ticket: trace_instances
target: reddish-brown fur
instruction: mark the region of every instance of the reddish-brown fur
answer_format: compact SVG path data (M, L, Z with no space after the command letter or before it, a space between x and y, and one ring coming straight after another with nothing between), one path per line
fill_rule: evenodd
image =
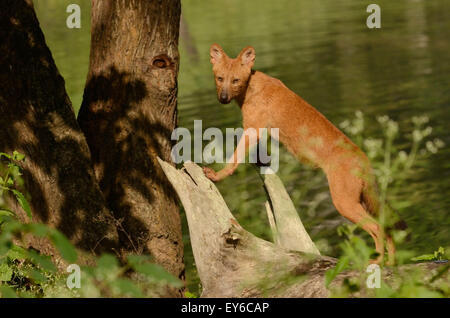
M244 131L249 128L279 128L279 139L294 156L301 161L308 162L323 169L327 176L333 202L337 210L345 217L351 221L358 224L373 237L379 257L374 261L381 264L384 254L384 242L387 238L389 262L393 264L395 249L391 236L385 236L383 229L375 218L379 212L379 204L375 181L369 161L365 154L346 136L319 112L300 97L289 89L279 80L257 71L252 70L255 58L255 50L251 47L244 48L236 59L229 58L218 44L212 44L210 51L211 60L216 83L218 98L221 103L229 103L232 99L236 100L242 111ZM209 168L204 168L206 176L214 181L218 181L232 174L238 166L239 158L236 150L233 159L221 170L217 172ZM247 150L251 146L246 138L242 138Z

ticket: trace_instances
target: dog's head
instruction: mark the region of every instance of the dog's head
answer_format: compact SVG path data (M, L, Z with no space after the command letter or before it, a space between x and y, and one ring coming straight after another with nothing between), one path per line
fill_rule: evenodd
M233 59L228 57L219 44L213 44L210 49L210 60L213 66L213 73L214 73L218 99L223 104L228 104L233 99L245 92L252 70L255 58L255 51L253 47L249 46L244 48L237 57Z

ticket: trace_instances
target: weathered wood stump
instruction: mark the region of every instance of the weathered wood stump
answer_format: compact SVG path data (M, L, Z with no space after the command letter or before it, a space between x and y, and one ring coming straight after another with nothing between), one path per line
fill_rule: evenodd
M275 174L265 175L264 184L269 197L266 208L275 243L258 238L241 227L230 211L214 183L204 176L202 168L191 162L185 163L183 169L177 169L170 164L158 159L164 172L177 193L184 207L188 223L191 243L198 273L203 287L202 297L329 297L329 291L325 286L324 276L326 271L336 265L337 259L321 255L306 231L294 206L281 181ZM338 275L331 285L340 284L343 279L360 275L357 271L348 271ZM392 270L386 268L383 272L384 277L392 277ZM364 294L358 293L353 296L360 296Z
M183 170L178 170L160 159L163 170L176 191L185 209L189 227L190 237L197 268L203 287L202 297L257 297L262 296L273 297L326 296L327 292L322 281L324 272L336 263L334 258L322 257L307 233L289 197L283 187L279 187L280 181L276 175L266 175L265 185L271 200L266 204L277 244L266 241L256 237L242 228L231 213L215 185L205 177L201 168L192 162L185 163ZM292 276L299 277L303 274L309 273L302 284L287 284L286 280ZM306 290L300 290L303 284L311 285L317 282L317 288L310 287Z

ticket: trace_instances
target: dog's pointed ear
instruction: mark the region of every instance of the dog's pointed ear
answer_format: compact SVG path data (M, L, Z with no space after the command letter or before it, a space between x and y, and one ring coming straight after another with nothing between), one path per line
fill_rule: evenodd
M210 50L210 60L212 64L214 64L221 60L225 55L226 55L221 46L215 43L211 45Z
M252 46L247 46L241 51L238 57L241 61L242 65L247 65L251 68L253 67L256 55L255 50Z

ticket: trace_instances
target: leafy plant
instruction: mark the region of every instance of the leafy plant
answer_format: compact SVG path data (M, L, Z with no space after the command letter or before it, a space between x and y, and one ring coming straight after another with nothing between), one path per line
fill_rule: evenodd
M152 263L151 257L139 255L129 255L122 265L115 256L108 254L102 255L95 260L96 266L82 266L80 275L81 279L81 289L69 289L67 282L68 274L60 271L49 256L42 255L33 249L26 249L16 244L25 233L48 239L67 263L74 263L78 260L77 250L61 232L44 224L36 223L23 223L19 220L17 212L6 206L6 195L10 194L15 199L25 212L30 221L32 220L31 209L25 195L17 189L23 185L19 163L25 161L25 156L15 151L11 155L0 152L0 206L0 296L9 298L16 297L148 297L160 295L168 286L179 289L182 285L180 280L174 277L159 265ZM1 165L4 161L7 165Z
M384 227L392 227L398 221L402 211L411 206L414 202L412 198L406 200L398 196L398 194L410 180L411 176L416 173L415 169L419 162L425 160L429 156L437 153L439 149L444 147L445 143L437 137L432 140L426 140L430 136L433 130L431 126L427 126L430 119L426 116L412 117L411 122L413 129L410 134L404 133L400 134L399 124L385 115L377 117L377 121L380 126L383 138L377 138L365 137L363 133L366 125L364 116L362 112L356 111L354 120L347 120L341 123L340 127L355 140L360 147L366 152L371 162L378 181L379 187L381 205L380 222ZM408 142L408 145L403 144L400 150L394 141L401 135L405 136ZM407 233L403 231L394 232L394 239L400 240L404 239Z
M0 161L3 156L9 160L6 171L4 175L0 177L0 197L6 192L12 192L20 205L26 213L30 219L32 218L30 206L22 193L13 187L15 182L15 180L20 182L20 177L21 175L20 168L17 164L17 162L23 161L25 157L24 155L14 151L12 155L0 152ZM10 216L14 215L14 212L4 208L0 209L0 216Z
M383 130L383 139L364 138L362 134L364 130L365 121L362 112L356 112L354 120L343 122L340 126L365 150L373 165L380 187L380 192L383 209L389 209L387 197L390 196L389 202L394 201L395 208L400 209L409 206L410 202L400 202L393 200L393 194L412 172L414 166L420 159L424 159L429 155L434 154L445 145L440 139L424 141L432 133L432 127L426 126L429 119L425 116L412 118L413 130L409 136L411 144L409 151L397 149L394 145L394 140L399 136L399 125L387 116L378 117L377 120ZM410 268L401 270L397 267L392 268L392 275L396 277L393 284L389 285L383 278L380 287L370 290L365 288L366 270L373 248L368 247L365 241L355 234L356 225L345 225L338 228L339 235L347 237L345 241L340 244L341 254L336 267L328 271L325 276L326 287L330 287L331 282L342 272L351 269L361 272L358 276L344 279L342 284L331 290L333 297L346 297L357 291L364 290L369 295L377 297L448 297L449 289L446 282L442 280L436 283L448 270L448 266L441 268L435 276L426 278L428 273L422 268ZM398 250L396 255L398 265L411 261L429 261L442 260L446 250L441 246L435 253L413 257L413 252L406 250ZM397 244L401 244L407 236L406 231L393 231L393 237ZM383 225L390 225L385 220L381 220ZM387 217L393 217L389 213ZM423 142L425 146L421 148Z
M444 259L445 254L445 250L443 247L439 247L439 249L433 252L435 253L431 254L425 254L410 259L413 261L443 261Z
M186 299L187 298L198 298L198 296L188 291L185 291L184 295Z
M365 128L365 119L362 111L356 111L354 120L346 120L339 125L358 145L364 149L372 163L376 177L380 186L380 198L382 211L381 215L386 215L386 219L379 220L386 226L393 225L384 223L390 219L396 220L387 203L387 198L389 194L389 202L395 210L401 210L408 207L414 203L410 200L396 200L396 194L409 179L410 176L415 173L414 169L416 164L421 160L425 159L430 155L437 153L439 149L444 147L445 143L437 137L432 140L426 140L431 134L433 130L431 126L426 125L429 121L428 116L417 116L412 118L411 122L413 129L410 134L402 134L402 136L406 136L409 142L409 147L402 146L402 149L398 149L394 142L400 135L399 130L399 124L385 115L377 117L377 121L383 133L383 138L377 138L365 137L363 133Z

